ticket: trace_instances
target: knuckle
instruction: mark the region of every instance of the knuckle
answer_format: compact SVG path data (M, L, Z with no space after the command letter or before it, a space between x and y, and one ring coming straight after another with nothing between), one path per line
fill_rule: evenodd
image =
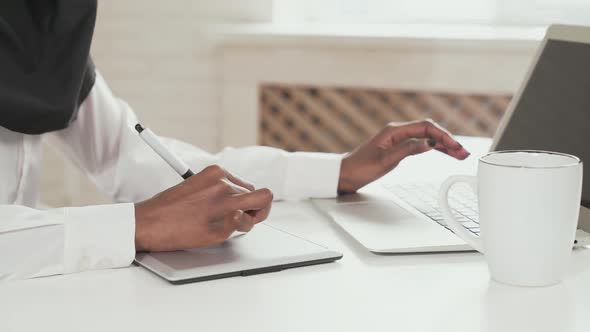
M271 190L267 188L262 188L264 189L260 189L260 194L263 198L264 200L269 202L273 200L274 199L274 195L272 191Z
M218 193L225 193L231 191L232 188L231 187L228 183L222 180L219 180L214 186L215 191Z
M400 127L401 126L397 123L395 123L391 122L393 123L388 123L381 131L381 133L388 135L390 135L396 132Z
M433 121L429 119L428 119L424 121L424 129L427 133L436 128L436 127Z
M206 166L205 171L208 173L214 176L220 177L224 175L224 171L223 168L218 165L211 165L207 167Z
M386 129L391 130L393 130L399 127L400 125L400 123L396 122L390 122L386 125Z

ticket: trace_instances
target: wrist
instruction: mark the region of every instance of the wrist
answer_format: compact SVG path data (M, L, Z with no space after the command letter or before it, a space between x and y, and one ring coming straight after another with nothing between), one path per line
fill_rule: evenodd
M355 188L353 180L353 176L351 173L352 168L350 164L351 163L350 156L350 152L342 158L339 177L338 186L337 190L338 194L354 193L357 189Z
M148 207L146 201L134 204L135 210L135 246L136 252L149 251L150 247L151 235L150 226L152 223Z

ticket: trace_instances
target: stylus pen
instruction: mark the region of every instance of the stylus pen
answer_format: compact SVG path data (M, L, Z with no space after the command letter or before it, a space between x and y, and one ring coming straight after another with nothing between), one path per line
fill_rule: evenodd
M169 150L164 145L161 141L150 129L142 127L139 123L134 126L140 136L148 146L149 146L184 179L187 179L193 175L194 173L187 164Z

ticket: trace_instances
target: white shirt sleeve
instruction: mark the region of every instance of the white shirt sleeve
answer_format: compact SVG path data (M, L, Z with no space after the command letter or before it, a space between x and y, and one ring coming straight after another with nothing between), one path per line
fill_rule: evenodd
M110 197L120 202L134 202L146 199L183 180L141 140L133 127L138 121L131 108L124 102L113 95L101 75L98 72L95 86L79 111L77 119L67 129L47 135L51 144L55 145L88 174L95 184ZM256 187L269 187L277 199L298 199L312 197L332 197L336 195L342 155L334 154L297 152L289 153L279 149L257 146L242 148L227 148L217 154L211 154L187 143L171 139L164 139L165 144L189 164L193 171L198 172L207 166L217 164L253 183ZM157 133L157 127L152 127L153 130Z
M99 188L120 204L59 209L42 211L20 206L0 206L0 220L11 220L0 227L0 250L20 253L9 258L5 254L0 262L0 279L25 278L105 268L125 267L131 263L135 254L134 242L135 222L133 202L144 200L180 182L181 178L139 138L133 127L137 122L136 116L126 103L114 97L101 75L97 73L95 86L81 107L75 121L66 129L48 134L44 137L82 169ZM165 138L164 142L197 172L210 165L217 164L253 183L258 187L269 187L277 199L297 199L309 197L331 197L336 195L341 159L341 155L314 153L291 153L268 147L228 148L217 154L211 154L189 144Z
M64 208L43 211L16 205L0 205L0 251L4 253L0 261L0 280L20 279L76 272L92 269L101 269L128 266L133 260L135 255L134 240L135 233L134 222L134 209L132 203L103 206Z

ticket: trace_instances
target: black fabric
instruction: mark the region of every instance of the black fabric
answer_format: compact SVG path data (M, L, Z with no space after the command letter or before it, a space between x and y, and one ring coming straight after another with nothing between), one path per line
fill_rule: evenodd
M97 5L96 0L0 0L0 125L13 131L29 134L40 134L65 128L75 119L79 106L88 95L94 85L95 71L89 52L95 24Z

